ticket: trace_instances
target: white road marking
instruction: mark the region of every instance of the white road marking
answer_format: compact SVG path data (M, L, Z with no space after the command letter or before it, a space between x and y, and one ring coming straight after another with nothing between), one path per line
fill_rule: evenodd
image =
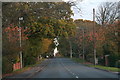
M78 78L78 76L75 77Z
M80 78L78 76L69 69L61 62L61 63L65 69L69 72L74 76L76 77L74 78ZM61 61L61 60L60 59L60 61ZM75 63L74 62L74 64L75 64ZM79 74L78 73L78 75L79 75Z

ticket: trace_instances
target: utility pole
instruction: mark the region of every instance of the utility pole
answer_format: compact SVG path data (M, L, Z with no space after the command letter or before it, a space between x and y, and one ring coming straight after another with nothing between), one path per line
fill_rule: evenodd
M70 58L72 58L72 45L70 40L69 39L70 51Z
M93 7L93 36L94 34L93 41L93 46L94 58L94 64L95 66L97 62L96 61L96 50L95 37L95 9Z
M20 49L21 49L22 46L21 45L22 42L21 39L22 34L21 33L20 21L24 20L23 19L23 17L19 18L19 37L20 41L19 39L20 43ZM22 62L23 64L22 59L22 50L20 50L20 58L21 69L23 67Z
M83 61L85 59L84 48L84 27L83 30Z

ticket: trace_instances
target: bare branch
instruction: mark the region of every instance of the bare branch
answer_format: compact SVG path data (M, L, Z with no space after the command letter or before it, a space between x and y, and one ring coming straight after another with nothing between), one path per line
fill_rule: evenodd
M98 7L98 10L96 18L97 18L97 22L103 26L105 26L109 24L113 24L118 18L120 16L118 11L120 11L119 9L120 7L119 8L120 2L107 2L105 3L104 3Z

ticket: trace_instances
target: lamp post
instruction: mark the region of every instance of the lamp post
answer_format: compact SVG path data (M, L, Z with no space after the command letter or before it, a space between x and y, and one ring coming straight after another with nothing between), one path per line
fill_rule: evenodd
M94 65L98 64L97 63L96 53L96 49L95 45L96 47L95 40L95 9L93 7L93 36L94 34L93 41L93 47L94 59Z
M22 43L21 38L22 34L21 33L20 21L24 20L23 19L23 17L20 17L19 20L19 37L20 41L19 39L20 43L20 46L19 44L20 48L21 49L21 43ZM20 65L21 63L20 68L22 68L23 67L22 62L22 50L21 50L20 51Z

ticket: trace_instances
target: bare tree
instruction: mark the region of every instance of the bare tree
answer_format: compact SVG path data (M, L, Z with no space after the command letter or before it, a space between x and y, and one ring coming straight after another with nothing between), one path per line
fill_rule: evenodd
M106 2L102 4L98 7L98 11L96 16L97 20L97 22L103 26L106 26L108 24L112 24L115 20L119 19L120 13L119 15L120 6L119 8L120 2Z

